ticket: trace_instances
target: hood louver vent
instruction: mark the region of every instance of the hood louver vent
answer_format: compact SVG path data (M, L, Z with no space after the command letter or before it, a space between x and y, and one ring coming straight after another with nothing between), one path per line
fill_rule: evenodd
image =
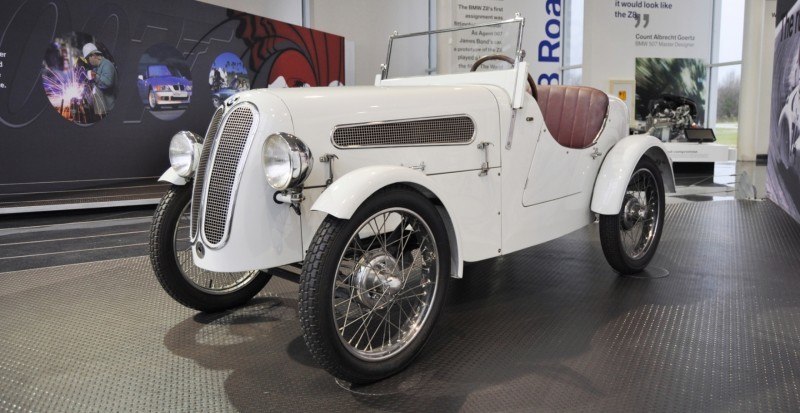
M338 126L333 130L332 140L335 147L342 149L348 149L364 147L421 146L426 145L459 145L468 144L473 141L475 133L475 123L469 116L461 115L448 117L376 122Z

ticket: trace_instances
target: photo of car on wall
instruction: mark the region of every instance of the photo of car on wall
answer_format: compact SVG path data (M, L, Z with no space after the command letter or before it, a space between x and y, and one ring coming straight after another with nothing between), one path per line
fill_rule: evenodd
M181 116L191 102L192 90L192 82L189 67L185 62L181 53L173 47L165 44L158 44L149 48L139 61L137 81L138 91L141 102L150 113L162 120L171 120Z
M214 61L209 73L209 83L212 103L216 109L228 98L239 91L245 91L250 89L250 84L247 71L241 59L232 53L228 52L219 55Z

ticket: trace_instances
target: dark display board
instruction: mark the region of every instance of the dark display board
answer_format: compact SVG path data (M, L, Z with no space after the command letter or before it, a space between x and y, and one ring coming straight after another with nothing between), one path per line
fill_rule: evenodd
M794 5L796 0L778 0L776 8L776 25L787 15L789 11Z
M235 92L252 88L343 85L344 78L344 41L342 37L189 0L143 0L119 2L84 0L3 0L0 4L0 194L95 187L119 179L159 176L168 166L167 148L171 136L180 129L204 133L216 105Z
M775 42L775 56L772 83L771 130L768 158L767 196L779 205L800 223L800 3L794 3L777 26Z

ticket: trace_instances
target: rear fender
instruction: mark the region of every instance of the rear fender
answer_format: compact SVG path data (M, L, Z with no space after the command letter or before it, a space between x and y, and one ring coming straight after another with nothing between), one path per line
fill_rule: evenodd
M355 212L368 198L381 189L391 185L402 184L413 188L429 199L435 204L447 229L451 260L451 276L455 278L463 278L463 263L461 259L461 250L460 233L456 218L447 211L453 211L445 194L430 177L419 171L399 166L371 166L353 170L335 181L322 193L312 206L311 210L325 213L341 219L350 219Z
M642 157L647 157L653 160L660 170L666 193L675 193L675 182L672 167L672 163L661 141L650 135L635 135L623 138L612 148L605 158L595 182L592 199L591 210L596 213L604 215L614 215L619 213L628 184L630 178L637 164Z

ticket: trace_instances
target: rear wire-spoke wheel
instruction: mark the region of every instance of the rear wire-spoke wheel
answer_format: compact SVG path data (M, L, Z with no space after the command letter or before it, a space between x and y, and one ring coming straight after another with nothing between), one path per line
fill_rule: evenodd
M270 275L260 271L235 272L231 273L207 271L195 265L193 261L189 230L190 222L190 202L192 185L188 184L183 186L173 186L162 199L156 211L150 235L150 253L151 263L157 278L164 289L175 300L188 307L205 312L217 312L237 307L247 302L260 291L270 279Z
M446 230L435 207L418 193L402 188L390 188L372 197L347 221L328 216L316 234L308 251L301 278L300 315L304 338L314 358L333 375L353 383L366 383L376 381L401 371L419 352L429 336L442 305L449 273L449 250L446 239Z
M642 272L654 255L661 236L664 221L665 199L663 181L659 170L653 161L645 157L639 161L629 181L620 211L617 215L601 215L600 220L600 237L604 254L609 264L618 272L625 275Z

